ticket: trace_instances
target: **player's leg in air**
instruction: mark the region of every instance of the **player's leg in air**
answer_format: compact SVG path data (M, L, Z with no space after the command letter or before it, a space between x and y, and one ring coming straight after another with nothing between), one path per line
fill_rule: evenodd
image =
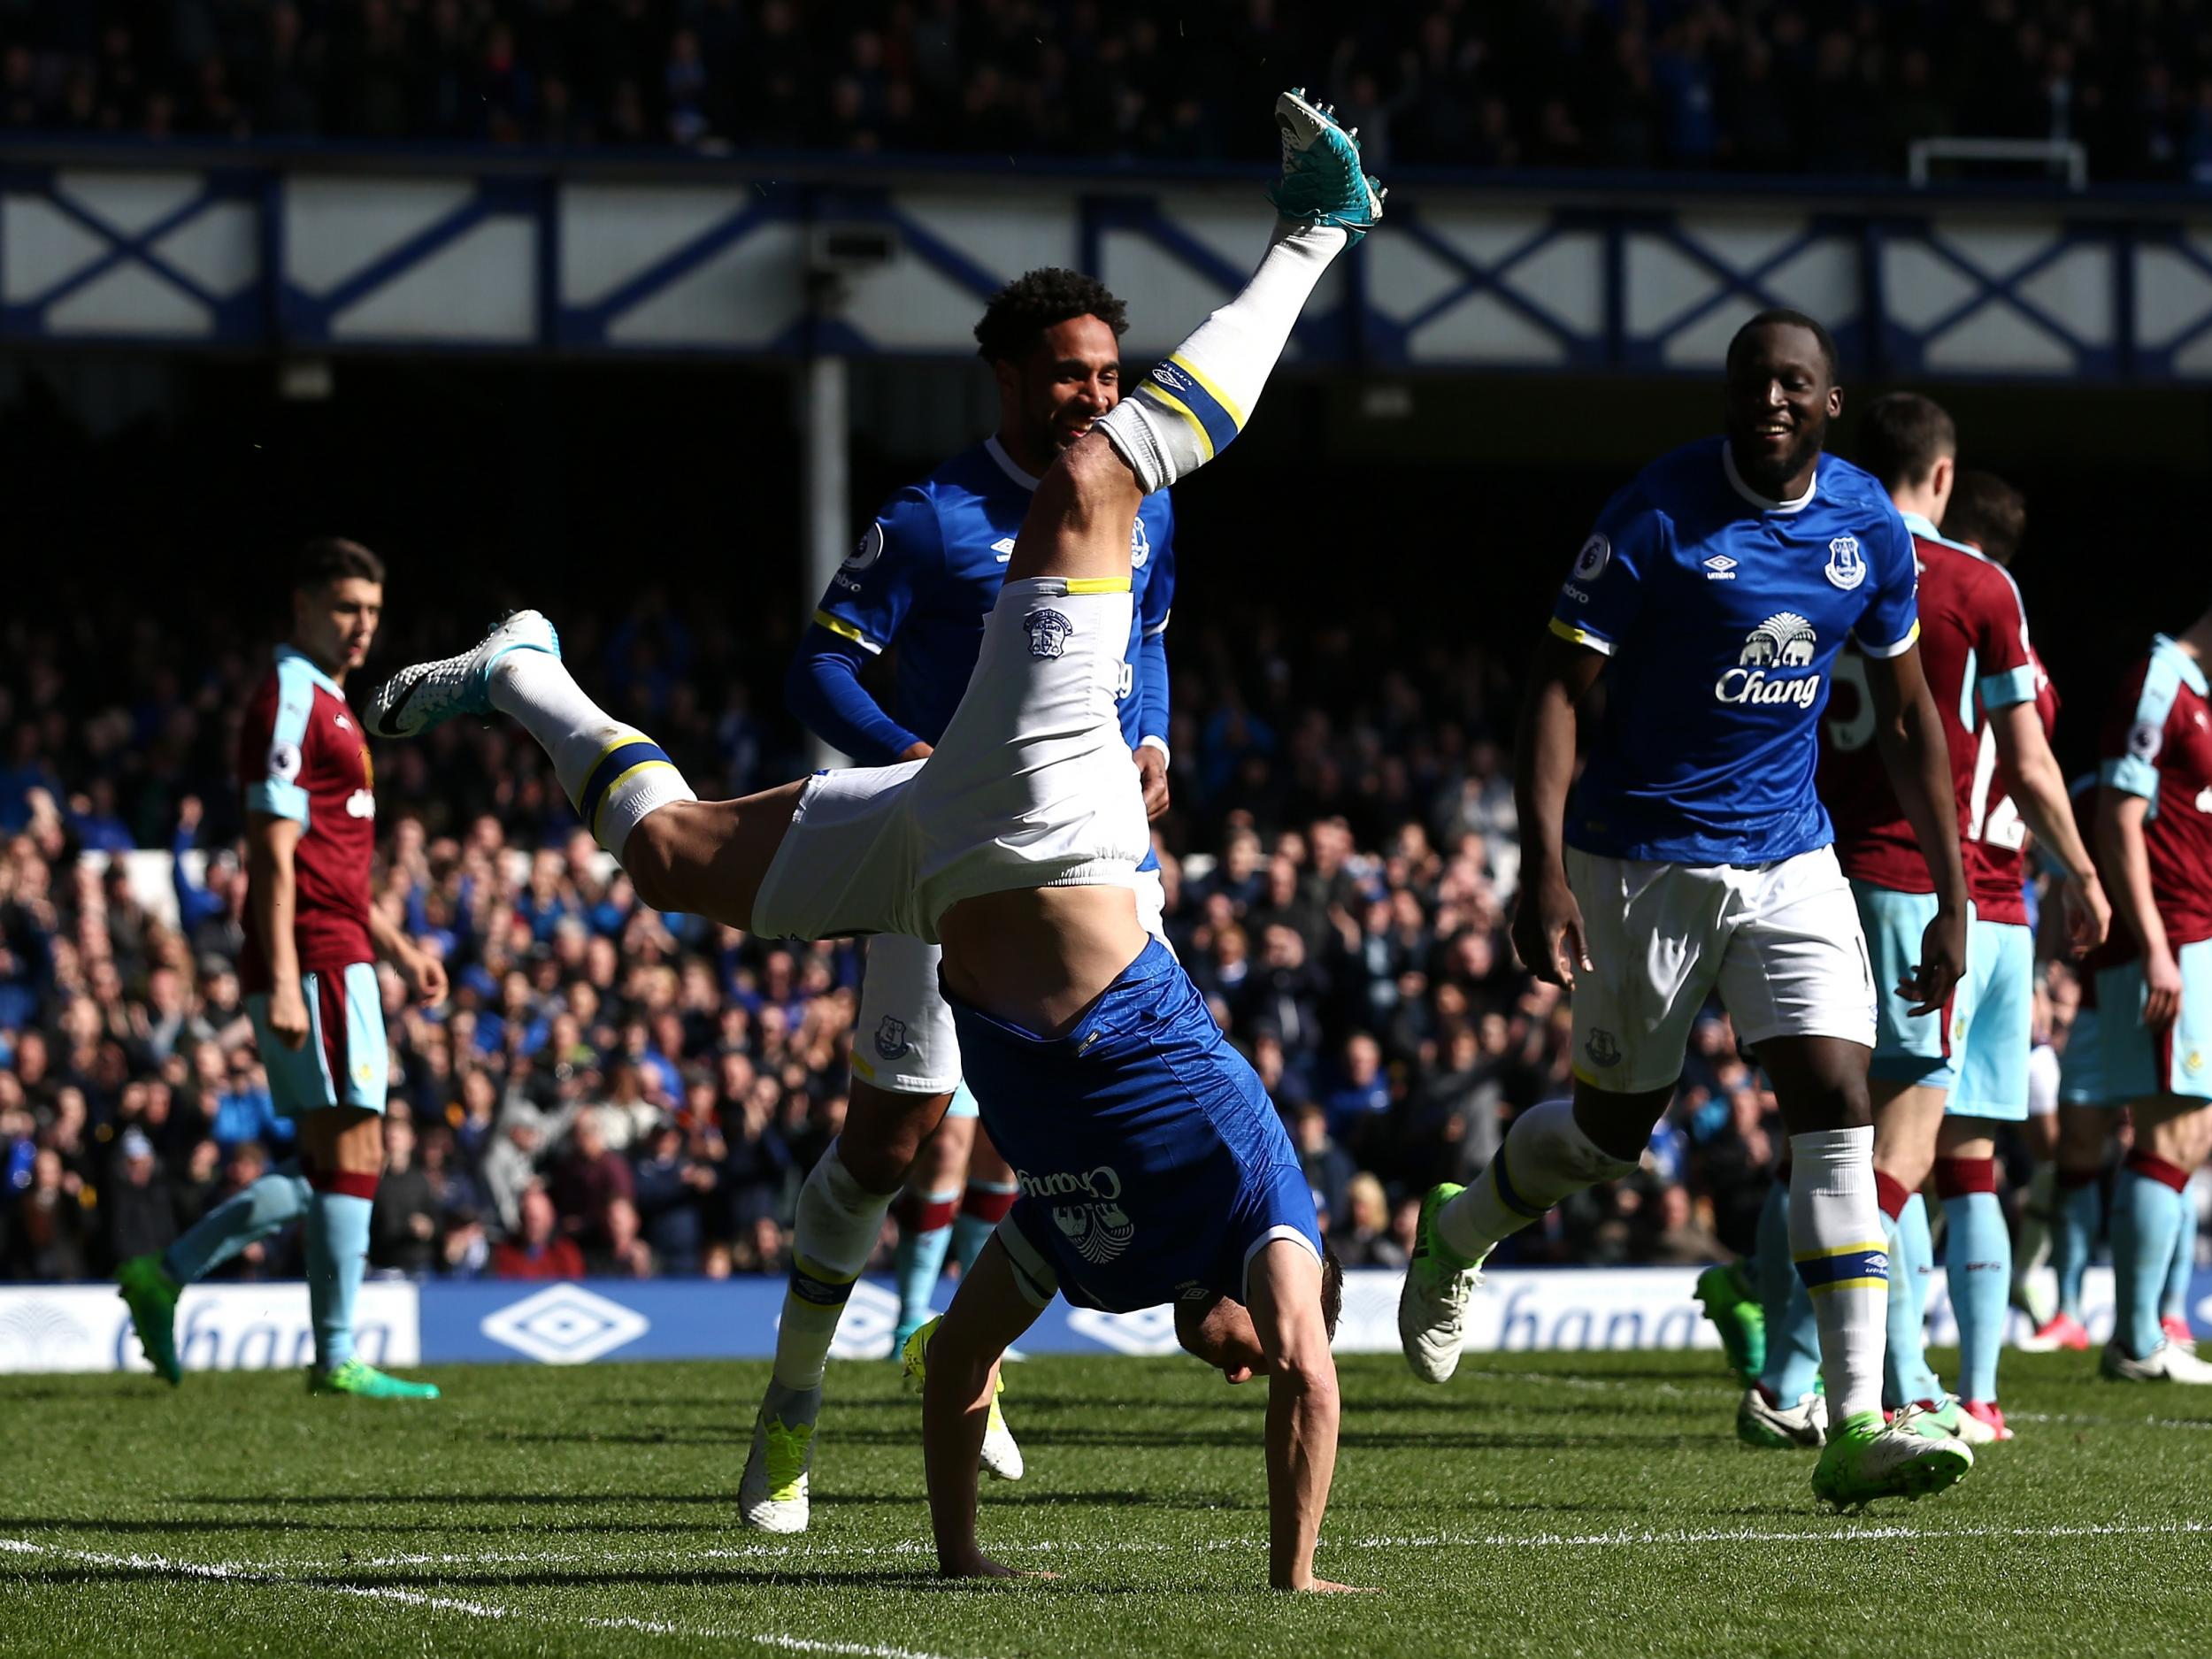
M157 1373L174 1386L181 1381L181 1367L174 1334L175 1313L183 1288L201 1279L252 1244L271 1236L309 1212L313 1193L296 1157L275 1166L257 1180L213 1209L161 1252L129 1258L118 1265L117 1280L148 1359Z
M385 1160L381 1116L388 1061L375 969L363 963L339 972L303 976L311 1023L305 1042L294 1048L269 1027L267 993L249 996L260 1054L277 1109L299 1123L300 1155L211 1211L160 1256L137 1258L119 1269L123 1294L155 1369L174 1384L181 1375L172 1328L180 1292L250 1243L303 1217L315 1358L308 1378L312 1392L382 1399L436 1399L437 1386L390 1376L356 1355L353 1308L365 1273L374 1194Z
M946 915L944 979L1004 1006L1050 1013L1071 984L1088 984L1085 1002L1141 952L1147 937L1126 893L1149 837L1110 699L1130 628L1131 526L1142 497L1205 464L1240 430L1312 289L1333 257L1380 214L1379 197L1341 128L1296 96L1277 105L1284 138L1284 178L1271 194L1283 217L1251 280L1091 433L1064 452L1036 491L965 699L932 759L816 777L733 802L701 803L660 748L589 701L561 664L553 627L534 611L511 617L469 653L404 669L372 698L368 723L380 735L408 736L458 714L509 713L548 750L562 785L594 835L622 864L646 904L803 938L864 933L935 938ZM994 838L1010 795L1064 781L1067 798L1020 804L1068 819L1064 847L1027 841L1018 856ZM1048 683L1016 673L1024 662L1090 663L1116 626L1114 674L1095 687L1064 672ZM1041 686L982 707L977 685ZM1054 911L1050 926L1023 926L1030 910ZM847 1215L863 1209L858 1194L842 1194ZM1113 798L1090 799L1093 773ZM1134 842L1121 872L1121 839Z

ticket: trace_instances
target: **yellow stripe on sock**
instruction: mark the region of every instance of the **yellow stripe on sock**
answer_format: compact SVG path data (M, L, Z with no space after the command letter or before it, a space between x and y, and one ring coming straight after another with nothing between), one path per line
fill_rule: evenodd
M1879 1252L1886 1254L1889 1246L1880 1240L1853 1243L1793 1254L1793 1260L1797 1263L1862 1252Z
M640 763L618 774L608 785L603 795L591 827L594 839L603 847L605 843L600 834L599 823L603 818L607 805L624 784L641 772L657 767L677 771L672 763L664 759L650 759Z
M1835 1280L1827 1284L1807 1287L1810 1295L1816 1296L1843 1289L1887 1289L1889 1281L1886 1279L1870 1278Z
M589 764L579 773L580 784L588 783L602 764L618 749L630 743L652 741L641 732L626 728L623 733L603 748ZM569 795L572 806L580 812L581 802L574 795Z
M1208 393L1229 417L1240 430L1246 422L1246 415L1240 406L1220 390L1219 387L1188 359L1179 353L1171 355L1170 361L1180 368Z
M1211 436L1202 419L1185 403L1154 383L1148 382L1139 388L1139 395L1164 406L1181 415L1189 424L1203 447L1205 459L1211 460L1216 453Z
M1108 594L1131 591L1133 584L1132 578L1125 576L1118 578L1071 579L1064 581L1064 593L1072 595Z

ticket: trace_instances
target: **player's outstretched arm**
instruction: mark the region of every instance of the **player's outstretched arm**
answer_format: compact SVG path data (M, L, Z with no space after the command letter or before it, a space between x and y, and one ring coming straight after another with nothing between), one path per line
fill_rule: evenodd
M1001 1357L1042 1311L1024 1295L1004 1247L995 1238L987 1243L926 1348L923 1417L926 1484L941 1576L950 1578L1022 1576L982 1554L975 1535L979 1461Z
M1322 1307L1322 1268L1310 1248L1286 1239L1267 1244L1248 1267L1247 1288L1253 1326L1266 1362L1269 1387L1266 1455L1270 1502L1270 1584L1279 1590L1339 1593L1351 1587L1316 1578L1311 1559L1333 1479L1340 1418L1338 1382Z
M1891 657L1866 655L1865 663L1878 744L1898 798L1935 879L1939 911L1924 935L1922 960L1899 991L1913 999L1916 1017L1942 1009L1965 969L1967 892L1947 748L1932 694L1927 684L1916 643Z
M1529 687L1525 695L1516 763L1516 798L1524 845L1522 882L1512 926L1512 941L1525 964L1543 980L1571 988L1578 972L1590 970L1579 909L1569 887L1563 863L1563 821L1577 749L1577 707L1600 679L1606 658L1595 651L1548 632L1540 642Z
M2033 701L2024 701L1992 711L1990 720L1999 757L2014 779L2012 795L2023 819L2047 853L2064 871L2063 902L2071 947L2079 953L2103 942L2111 923L2111 908L2089 852L2079 835L2062 772L2051 750Z

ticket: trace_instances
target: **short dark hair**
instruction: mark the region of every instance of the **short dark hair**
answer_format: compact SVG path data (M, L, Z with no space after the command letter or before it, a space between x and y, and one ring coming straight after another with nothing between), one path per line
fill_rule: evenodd
M1990 472L1979 471L1960 471L1940 527L1945 536L1978 546L1991 560L2003 566L2010 564L2024 537L2026 517L2024 497L2018 489Z
M1333 1249L1325 1243L1322 1257L1321 1302L1326 1333L1333 1340L1337 1331L1342 1306L1343 1268Z
M1807 313L1786 308L1770 308L1758 312L1741 326L1731 340L1724 362L1732 367L1740 350L1754 333L1770 327L1790 326L1804 329L1815 337L1832 384L1839 379L1840 356L1833 337L1824 325Z
M384 563L376 554L359 543L340 537L318 537L306 541L295 559L294 590L304 592L350 578L381 583L387 579Z
M1118 337L1127 331L1126 306L1100 281L1086 274L1057 267L1041 267L1015 279L994 295L974 330L980 357L990 362L1015 360L1027 355L1044 331L1064 321L1087 315L1096 316Z
M1859 464L1890 491L1926 480L1938 460L1956 455L1956 434L1954 420L1941 406L1922 394L1902 391L1887 394L1869 403L1860 419L1855 447Z

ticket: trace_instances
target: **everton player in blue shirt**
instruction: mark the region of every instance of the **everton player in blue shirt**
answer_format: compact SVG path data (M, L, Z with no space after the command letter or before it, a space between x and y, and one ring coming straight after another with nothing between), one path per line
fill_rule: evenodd
M1914 547L1879 482L1822 449L1841 401L1833 342L1814 319L1770 311L1744 325L1727 353L1727 434L1663 457L1609 504L1563 585L1525 706L1517 785L1526 859L1514 941L1535 973L1574 990L1575 1096L1525 1112L1477 1183L1430 1193L1400 1312L1402 1343L1417 1376L1441 1382L1457 1362L1465 1299L1490 1248L1574 1191L1632 1172L1678 1079L1688 1029L1715 991L1771 1080L1791 1134L1791 1250L1816 1308L1832 1432L1812 1480L1816 1494L1838 1504L1942 1489L1971 1467L1971 1452L1911 1408L1886 1426L1880 1409L1887 1263L1876 1195L1868 1079L1877 998L1852 895L1832 849L1832 826L1814 790L1817 726L1838 650L1853 635L1864 653L1881 751L1938 886L1939 907L1901 990L1920 1017L1942 1009L1964 966L1967 899L1946 744L1918 657ZM1603 675L1608 693L1585 774L1571 794L1577 707Z
M1090 276L1049 267L1027 273L995 295L974 332L1001 395L998 432L890 497L833 580L787 679L787 703L810 729L864 765L887 765L929 756L965 691L1021 526L1042 474L1120 400L1118 337L1126 326L1124 303ZM929 1314L929 1296L956 1238L964 1274L1015 1201L1014 1174L978 1128L949 1010L939 987L939 947L910 937L882 933L871 941L853 1046L850 1104L842 1132L811 1171L798 1203L791 1281L779 1332L776 1361L741 1486L741 1513L748 1525L781 1533L805 1530L810 1517L809 1470L828 1349L845 1302L902 1183L913 1197L902 1225L900 1346ZM1144 499L1131 534L1133 618L1118 685L1118 712L1150 818L1167 807L1167 685L1164 636L1173 594L1173 513L1168 491ZM1021 1455L993 1402L983 1464L999 1478L1019 1479ZM896 645L893 709L881 708L859 682L870 657ZM1141 919L1156 935L1164 901L1156 857L1146 856L1136 887Z

